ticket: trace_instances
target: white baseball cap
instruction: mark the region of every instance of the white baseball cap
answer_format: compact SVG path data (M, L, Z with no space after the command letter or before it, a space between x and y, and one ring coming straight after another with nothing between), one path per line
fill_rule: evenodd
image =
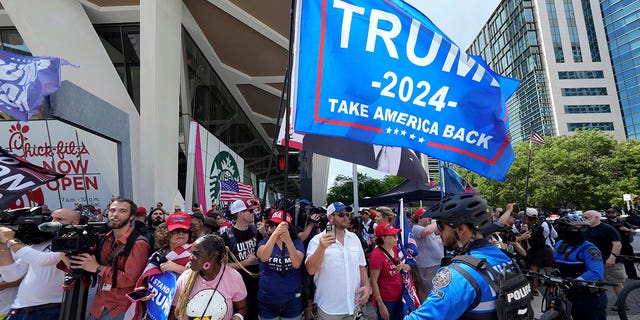
M242 200L236 200L230 205L229 209L232 215L242 211L247 210L247 208L244 201Z

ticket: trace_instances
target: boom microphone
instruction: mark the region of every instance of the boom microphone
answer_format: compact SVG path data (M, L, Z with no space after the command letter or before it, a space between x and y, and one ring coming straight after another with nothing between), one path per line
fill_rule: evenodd
M38 225L38 229L43 232L56 232L61 229L62 229L64 225L62 223L58 222L46 222Z

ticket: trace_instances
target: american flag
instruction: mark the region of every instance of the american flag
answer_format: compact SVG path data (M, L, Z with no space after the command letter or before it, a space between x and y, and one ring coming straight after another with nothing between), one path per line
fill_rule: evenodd
M222 180L220 183L220 188L219 201L224 202L229 202L241 199L254 198L253 191L253 186L236 181L232 180Z
M540 134L535 131L532 130L530 134L527 139L528 141L542 145L546 144L545 143L544 137Z

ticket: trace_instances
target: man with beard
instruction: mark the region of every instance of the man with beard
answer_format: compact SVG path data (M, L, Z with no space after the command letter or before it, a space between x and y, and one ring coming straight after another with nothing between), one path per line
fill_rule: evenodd
M156 230L161 224L165 222L166 212L160 206L150 211L148 219L148 224L147 228L149 245L151 249L155 249L155 242L154 235Z
M485 269L481 270L453 259L453 262L440 268L433 279L431 291L422 305L416 310L408 315L404 320L433 319L495 319L497 315L495 303L498 297L487 280L490 276L489 271ZM463 193L446 197L422 215L436 220L436 227L441 237L444 248L454 252L456 258L468 255L480 259L485 259L487 264L497 272L501 272L512 263L511 259L498 248L490 243L484 238L482 229L492 223L491 215L485 211L488 207L486 200L477 194Z
M560 272L562 277L590 281L602 281L604 272L604 267L601 252L595 245L585 239L585 235L590 223L578 216L566 216L557 220L556 227L561 239L556 243L554 252L555 266ZM577 285L567 289L567 298L572 304L571 312L573 319L607 319L606 309L607 299L606 289L595 289Z
M329 221L328 229L333 229L333 232L324 231L314 236L309 243L305 264L308 274L313 275L316 288L314 300L318 308L318 320L343 320L352 319L357 304L363 305L368 301L371 290L367 273L365 256L359 239L357 235L347 230L352 209L340 202L333 202L327 209L327 214Z
M98 289L91 307L91 314L90 319L122 319L125 312L131 303L125 295L133 290L137 280L141 275L149 257L150 249L145 237L132 227L132 221L137 211L137 205L131 200L119 197L113 199L109 205L108 224L112 230L108 232L98 246L95 256L88 253L72 256L69 261L71 267L95 273L99 276Z

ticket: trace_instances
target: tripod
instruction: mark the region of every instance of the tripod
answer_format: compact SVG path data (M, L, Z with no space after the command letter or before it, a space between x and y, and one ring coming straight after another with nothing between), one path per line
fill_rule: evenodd
M62 301L60 316L59 320L84 320L86 310L88 291L91 284L93 274L87 272L83 270L72 269L71 273L66 274L63 285L63 289L64 293Z

